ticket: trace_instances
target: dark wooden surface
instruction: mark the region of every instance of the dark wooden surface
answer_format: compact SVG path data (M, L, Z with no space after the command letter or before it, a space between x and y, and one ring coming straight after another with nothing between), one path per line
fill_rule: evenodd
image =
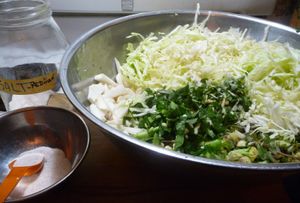
M152 158L144 152L135 148L122 147L122 144L116 144L109 136L104 134L94 125L87 121L90 127L91 135L91 144L87 155L85 159L78 169L65 181L57 187L43 195L36 197L25 202L101 202L108 203L131 202L135 203L146 202L224 202L270 202L287 203L292 202L284 186L282 179L276 177L260 181L264 177L260 174L249 177L241 177L233 173L225 176L215 174L211 172L207 174L195 171L191 174L185 169L181 171L174 166L168 167L168 162L165 163L148 160Z

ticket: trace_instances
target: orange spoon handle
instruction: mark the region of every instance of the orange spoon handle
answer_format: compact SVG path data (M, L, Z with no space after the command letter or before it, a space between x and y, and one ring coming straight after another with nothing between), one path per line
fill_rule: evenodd
M3 181L0 186L0 203L4 202L8 196L18 183L24 175L26 172L27 171L21 168L12 168L8 175L7 175Z

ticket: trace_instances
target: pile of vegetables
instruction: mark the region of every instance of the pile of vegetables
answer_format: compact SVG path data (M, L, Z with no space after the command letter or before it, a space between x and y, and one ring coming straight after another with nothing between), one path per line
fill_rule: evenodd
M128 56L124 64L117 63L120 71L118 75L118 84L128 88L135 93L127 97L126 103L122 102L122 107L128 109L122 113L122 122L115 123L106 117L105 121L117 128L137 138L156 145L193 155L210 158L250 163L254 162L261 163L294 162L300 161L299 139L300 121L300 51L287 44L276 42L256 41L247 36L247 30L241 31L236 28L231 28L227 31L222 32L209 30L205 25L208 19L199 24L195 22L191 25L179 26L169 33L165 34L151 34L145 37L137 33L132 33L129 38L136 37L140 39L139 44L128 44ZM115 103L119 98L114 98ZM114 110L110 109L112 115Z
M129 109L128 115L124 117L124 122L128 122L133 125L146 130L134 135L137 138L159 145L167 146L186 153L213 158L225 158L229 151L233 150L235 145L234 140L224 139L226 134L238 128L236 124L240 118L240 114L248 110L251 103L242 79L237 80L233 79L227 79L221 84L213 84L204 79L199 86L192 86L188 85L177 90L168 91L164 90L158 91L153 91L150 89L146 89L147 94L147 98L144 103L137 103ZM145 109L152 109L155 108L155 111L144 114Z

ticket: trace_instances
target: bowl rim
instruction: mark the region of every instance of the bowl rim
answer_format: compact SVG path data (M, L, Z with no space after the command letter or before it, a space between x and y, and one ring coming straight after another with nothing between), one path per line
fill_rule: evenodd
M67 97L74 106L92 122L110 134L126 141L130 143L159 154L182 160L204 165L217 167L256 171L292 171L300 169L300 163L249 163L251 164L221 160L210 159L202 157L190 155L160 147L137 139L132 136L126 134L107 124L96 117L81 103L77 99L68 83L67 79L68 65L76 51L88 40L99 32L104 30L110 27L121 23L139 18L150 17L160 15L178 15L183 14L195 15L195 11L188 11L176 10L172 11L166 10L168 11L159 11L139 13L117 18L96 26L80 36L67 50L64 55L61 62L60 79L63 89ZM268 27L273 27L296 34L296 30L285 25L254 17L226 12L212 11L205 11L201 10L199 14L207 16L209 15L225 17L231 17L262 24Z
M83 161L86 157L86 155L90 146L90 142L91 138L89 129L86 123L82 117L77 113L66 109L65 108L50 106L46 106L40 105L42 106L23 107L25 108L18 109L11 111L6 112L0 115L0 121L6 117L16 114L28 111L39 110L39 109L43 110L49 110L62 111L70 114L80 121L82 123L86 133L86 143L82 156L77 162L76 164L72 165L71 169L65 176L55 183L44 189L30 195L29 195L15 199L8 199L4 202L17 202L31 199L41 195L45 193L59 185L72 175L77 168L81 165Z

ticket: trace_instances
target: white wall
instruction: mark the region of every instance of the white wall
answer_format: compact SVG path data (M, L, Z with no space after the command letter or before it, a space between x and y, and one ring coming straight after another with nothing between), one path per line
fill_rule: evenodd
M201 9L206 10L218 10L248 14L253 15L270 15L272 12L276 3L276 0L48 0L50 3L53 10L57 12L71 12L94 13L112 13L135 12L139 12L157 10L173 10L177 9L186 10L195 10L197 2L200 2Z

